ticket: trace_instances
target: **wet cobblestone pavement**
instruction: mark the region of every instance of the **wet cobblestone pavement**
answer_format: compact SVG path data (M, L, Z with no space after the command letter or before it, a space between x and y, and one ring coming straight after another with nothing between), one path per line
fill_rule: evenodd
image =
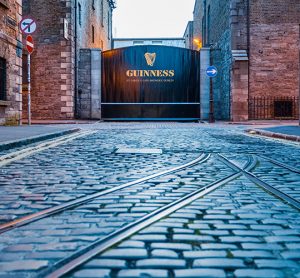
M222 161L217 154L221 154L240 168L245 168L257 178L300 202L300 174L274 164L260 156L270 158L300 170L300 145L248 136L243 133L243 128L220 125L211 126L191 123L99 123L83 129L92 129L98 132L35 154L0 168L0 224L8 224L23 217L96 193L115 188L115 191L80 203L19 227L13 227L8 231L2 230L0 238L0 277L216 277L300 277L300 224L299 209L267 191ZM114 243L60 275L55 274L56 270L92 249L111 235L142 219L170 206L178 200L183 200L195 192L204 191L203 197L188 202L122 239L116 235ZM184 168L119 189L118 186L191 162L203 154L205 158ZM117 154L116 149L121 148L162 148L162 154ZM217 188L206 192L214 183Z

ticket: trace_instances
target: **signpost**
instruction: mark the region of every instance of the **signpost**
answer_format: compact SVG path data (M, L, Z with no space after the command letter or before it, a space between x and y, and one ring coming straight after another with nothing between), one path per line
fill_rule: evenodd
M216 77L218 73L218 71L216 67L214 66L209 66L206 71L207 76L210 78L210 105L209 122L211 123L215 122L214 115L214 104L213 87L213 83L212 78ZM211 57L211 65L212 63L212 55Z
M31 59L31 55L34 49L34 44L33 39L31 35L28 35L26 39L26 46L28 53L28 125L31 125L31 74L30 69Z
M32 36L29 34L33 34L36 30L37 28L37 24L35 20L29 17L26 17L21 20L19 25L21 32L25 35L27 35L26 40L26 48L28 52L28 58L27 62L28 70L28 125L31 125L31 70L31 55L34 49L34 42Z
M217 76L218 72L217 68L214 66L209 66L206 71L207 76L211 78L212 78Z
M34 19L30 18L23 18L20 23L20 29L23 34L27 35L31 34L35 32L37 28L37 25Z

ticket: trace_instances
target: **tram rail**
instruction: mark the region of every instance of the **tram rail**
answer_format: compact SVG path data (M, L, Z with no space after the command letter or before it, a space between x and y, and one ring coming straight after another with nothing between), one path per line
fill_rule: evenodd
M36 221L67 210L72 209L76 207L86 203L99 197L104 196L129 187L135 185L145 182L154 178L160 177L177 172L180 170L191 167L198 164L206 162L210 158L210 154L202 154L196 159L183 165L179 166L150 175L143 178L138 179L107 190L102 191L92 194L64 203L60 205L49 208L26 216L4 224L0 225L0 234L19 227L32 223Z

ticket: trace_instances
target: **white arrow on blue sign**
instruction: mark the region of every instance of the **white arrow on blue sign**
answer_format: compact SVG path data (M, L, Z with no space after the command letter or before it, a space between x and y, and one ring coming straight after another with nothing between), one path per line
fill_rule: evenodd
M209 66L206 71L207 76L210 77L216 77L218 73L218 71L216 67L214 66Z
M25 18L21 20L20 24L20 28L23 34L31 34L35 32L36 31L37 25L35 21L33 20L35 19L29 18Z

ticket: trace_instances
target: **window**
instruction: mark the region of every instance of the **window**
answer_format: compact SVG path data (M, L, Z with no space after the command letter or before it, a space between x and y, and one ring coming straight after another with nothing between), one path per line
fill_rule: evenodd
M110 40L111 35L110 37L111 33L111 25L110 14L108 10L108 19L107 17L108 23L108 32L107 37L108 35L108 40Z
M81 5L82 4L78 3L78 19L80 27L82 24L82 10Z
M202 39L203 45L206 45L206 33L205 22L205 18L203 15L202 22Z
M6 76L7 78L6 60L2 58L0 58L0 100L6 100Z
M133 41L133 45L144 45L144 41Z
M92 43L96 42L95 41L95 28L92 24Z
M103 28L104 26L104 7L103 0L101 0L101 22Z
M0 0L0 6L1 6L8 9L9 7L8 0Z
M161 45L164 43L161 41L152 41L152 44L155 45Z

